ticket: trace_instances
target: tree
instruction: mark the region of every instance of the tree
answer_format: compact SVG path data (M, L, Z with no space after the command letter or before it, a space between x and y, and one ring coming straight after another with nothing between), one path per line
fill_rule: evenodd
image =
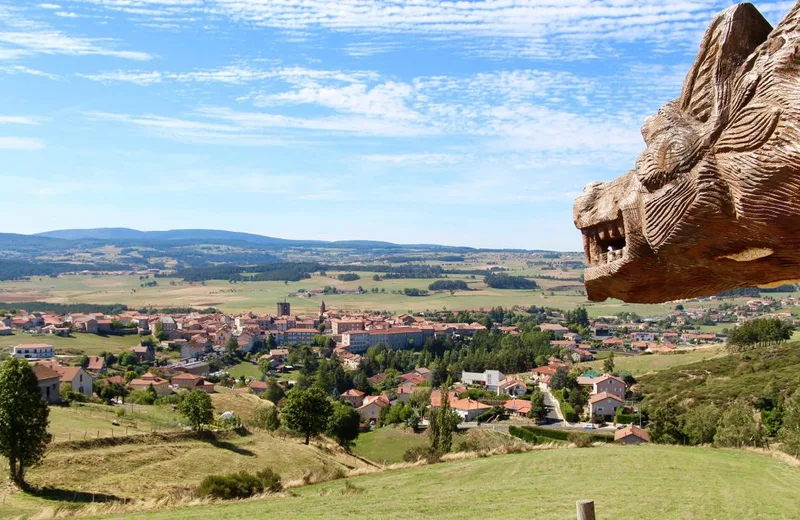
M682 410L678 405L670 401L664 405L653 408L649 414L649 420L648 429L652 442L664 444L673 444L682 443L685 438L683 431Z
M164 331L162 322L160 320L155 323L153 334L159 341L163 341L169 338Z
M278 383L277 378L271 378L268 382L266 390L262 394L262 398L263 398L277 404L284 398L285 394L284 390Z
M762 434L753 414L753 410L748 406L742 403L736 403L727 409L723 415L714 438L714 443L720 446L734 447L753 446L760 446L762 443Z
M461 420L454 410L449 406L449 395L448 391L451 385L448 384L441 388L441 403L439 407L431 411L430 426L430 445L431 449L439 452L446 453L450 451L452 447L452 435Z
M604 373L610 374L614 372L615 363L614 360L614 354L612 351L609 356L604 360L603 365L604 369Z
M800 388L794 393L786 406L783 418L783 423L778 435L778 439L782 444L783 451L795 457L800 457Z
M232 336L227 340L225 345L226 353L232 356L235 356L238 350L238 341L236 337Z
M276 431L280 426L280 417L276 406L260 406L253 412L253 424L258 427L270 431Z
M26 360L15 358L9 358L0 367L0 454L7 458L9 463L9 472L11 480L21 487L25 487L24 474L26 469L38 463L45 454L45 449L51 438L47 431L49 420L49 409L46 402L42 399L36 375Z
M531 409L528 416L539 421L540 421L546 418L548 411L545 402L544 394L536 387L533 392L530 399L531 405Z
M96 392L100 398L110 404L113 399L121 398L125 398L129 393L128 387L120 383L106 383L97 385L97 389Z
M569 372L567 368L563 366L559 366L556 370L552 377L550 385L554 390L564 389L568 384L569 378Z
M308 445L311 436L324 432L327 428L328 422L333 410L332 402L324 392L318 388L311 388L303 390L294 389L285 397L281 414L282 423L292 430L297 431L305 435L305 444Z
M343 447L348 447L358 438L361 418L359 414L352 406L341 403L335 403L333 413L330 418L328 425L328 434L338 442Z
M684 430L691 444L707 444L713 442L721 416L721 411L712 403L708 403L694 406L688 410L684 417Z
M179 406L180 413L184 415L194 430L200 430L204 424L210 424L213 420L213 405L209 394L201 390L194 390L186 395Z

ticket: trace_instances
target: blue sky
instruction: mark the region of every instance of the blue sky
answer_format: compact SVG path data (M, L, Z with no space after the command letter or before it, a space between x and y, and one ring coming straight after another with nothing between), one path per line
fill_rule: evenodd
M732 2L704 0L480 0L449 2L431 0L55 0L49 2L0 0L0 154L3 158L5 232L30 233L60 228L125 226L141 229L214 228L307 239L374 239L408 243L579 250L580 234L572 227L571 202L589 180L609 180L630 168L643 145L639 130L642 120L677 94L711 16ZM792 0L755 3L773 25L793 6Z

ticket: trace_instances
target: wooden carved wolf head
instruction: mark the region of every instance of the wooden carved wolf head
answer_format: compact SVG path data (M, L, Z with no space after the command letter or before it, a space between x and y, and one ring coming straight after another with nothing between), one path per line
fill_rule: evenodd
M590 183L574 204L574 223L582 233L587 263L585 280L588 298L597 301L612 297L631 302L658 302L715 294L728 289L776 284L800 279L800 3L774 30L752 4L740 4L723 11L713 20L702 41L698 55L685 80L680 98L668 103L643 123L642 132L646 145L633 170L609 183Z

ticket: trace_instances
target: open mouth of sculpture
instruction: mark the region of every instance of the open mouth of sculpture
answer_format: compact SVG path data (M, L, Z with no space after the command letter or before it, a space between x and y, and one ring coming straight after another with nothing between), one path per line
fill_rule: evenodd
M584 249L587 262L591 268L614 263L623 260L626 250L626 239L624 221L621 214L615 220L604 222L582 229Z

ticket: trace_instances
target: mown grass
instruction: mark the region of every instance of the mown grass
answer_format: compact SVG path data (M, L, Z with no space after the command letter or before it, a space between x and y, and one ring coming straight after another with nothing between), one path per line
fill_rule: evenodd
M615 370L625 370L636 376L648 373L655 372L725 356L726 352L723 347L704 347L693 350L679 351L668 354L657 354L625 355L615 354L614 360ZM591 369L602 372L603 366L603 359L609 355L606 354L596 361L580 363L576 365L585 370Z
M0 336L0 349L26 343L43 343L53 345L58 355L96 355L102 352L118 353L126 351L132 346L139 344L141 338L137 335L113 336L115 335L103 336L92 334L76 333L69 337L62 337L46 334L32 334L19 332L10 336Z
M355 453L372 461L388 464L402 462L404 453L410 448L427 445L429 441L428 434L416 434L411 430L400 427L388 426L360 434L353 449Z
M691 364L671 368L643 376L639 380L642 391L647 398L656 401L663 401L675 398L679 401L688 403L712 401L721 404L737 399L751 399L762 395L767 384L773 381L781 391L788 395L800 386L800 344L796 342L774 347L761 348L748 352L717 357Z
M248 361L244 361L226 369L230 376L237 379L241 376L245 376L247 378L257 378L261 376L261 372L258 366Z
M731 518L792 518L800 508L800 470L768 456L750 452L666 446L608 447L583 449L564 449L472 459L351 478L350 482L362 491L356 497L347 492L341 480L295 489L290 494L243 502L125 514L124 518L175 519L248 519L266 516L285 519L336 518L393 518L428 517L448 519L475 518L517 518L560 519L573 518L577 499L595 500L598 518L708 519Z

